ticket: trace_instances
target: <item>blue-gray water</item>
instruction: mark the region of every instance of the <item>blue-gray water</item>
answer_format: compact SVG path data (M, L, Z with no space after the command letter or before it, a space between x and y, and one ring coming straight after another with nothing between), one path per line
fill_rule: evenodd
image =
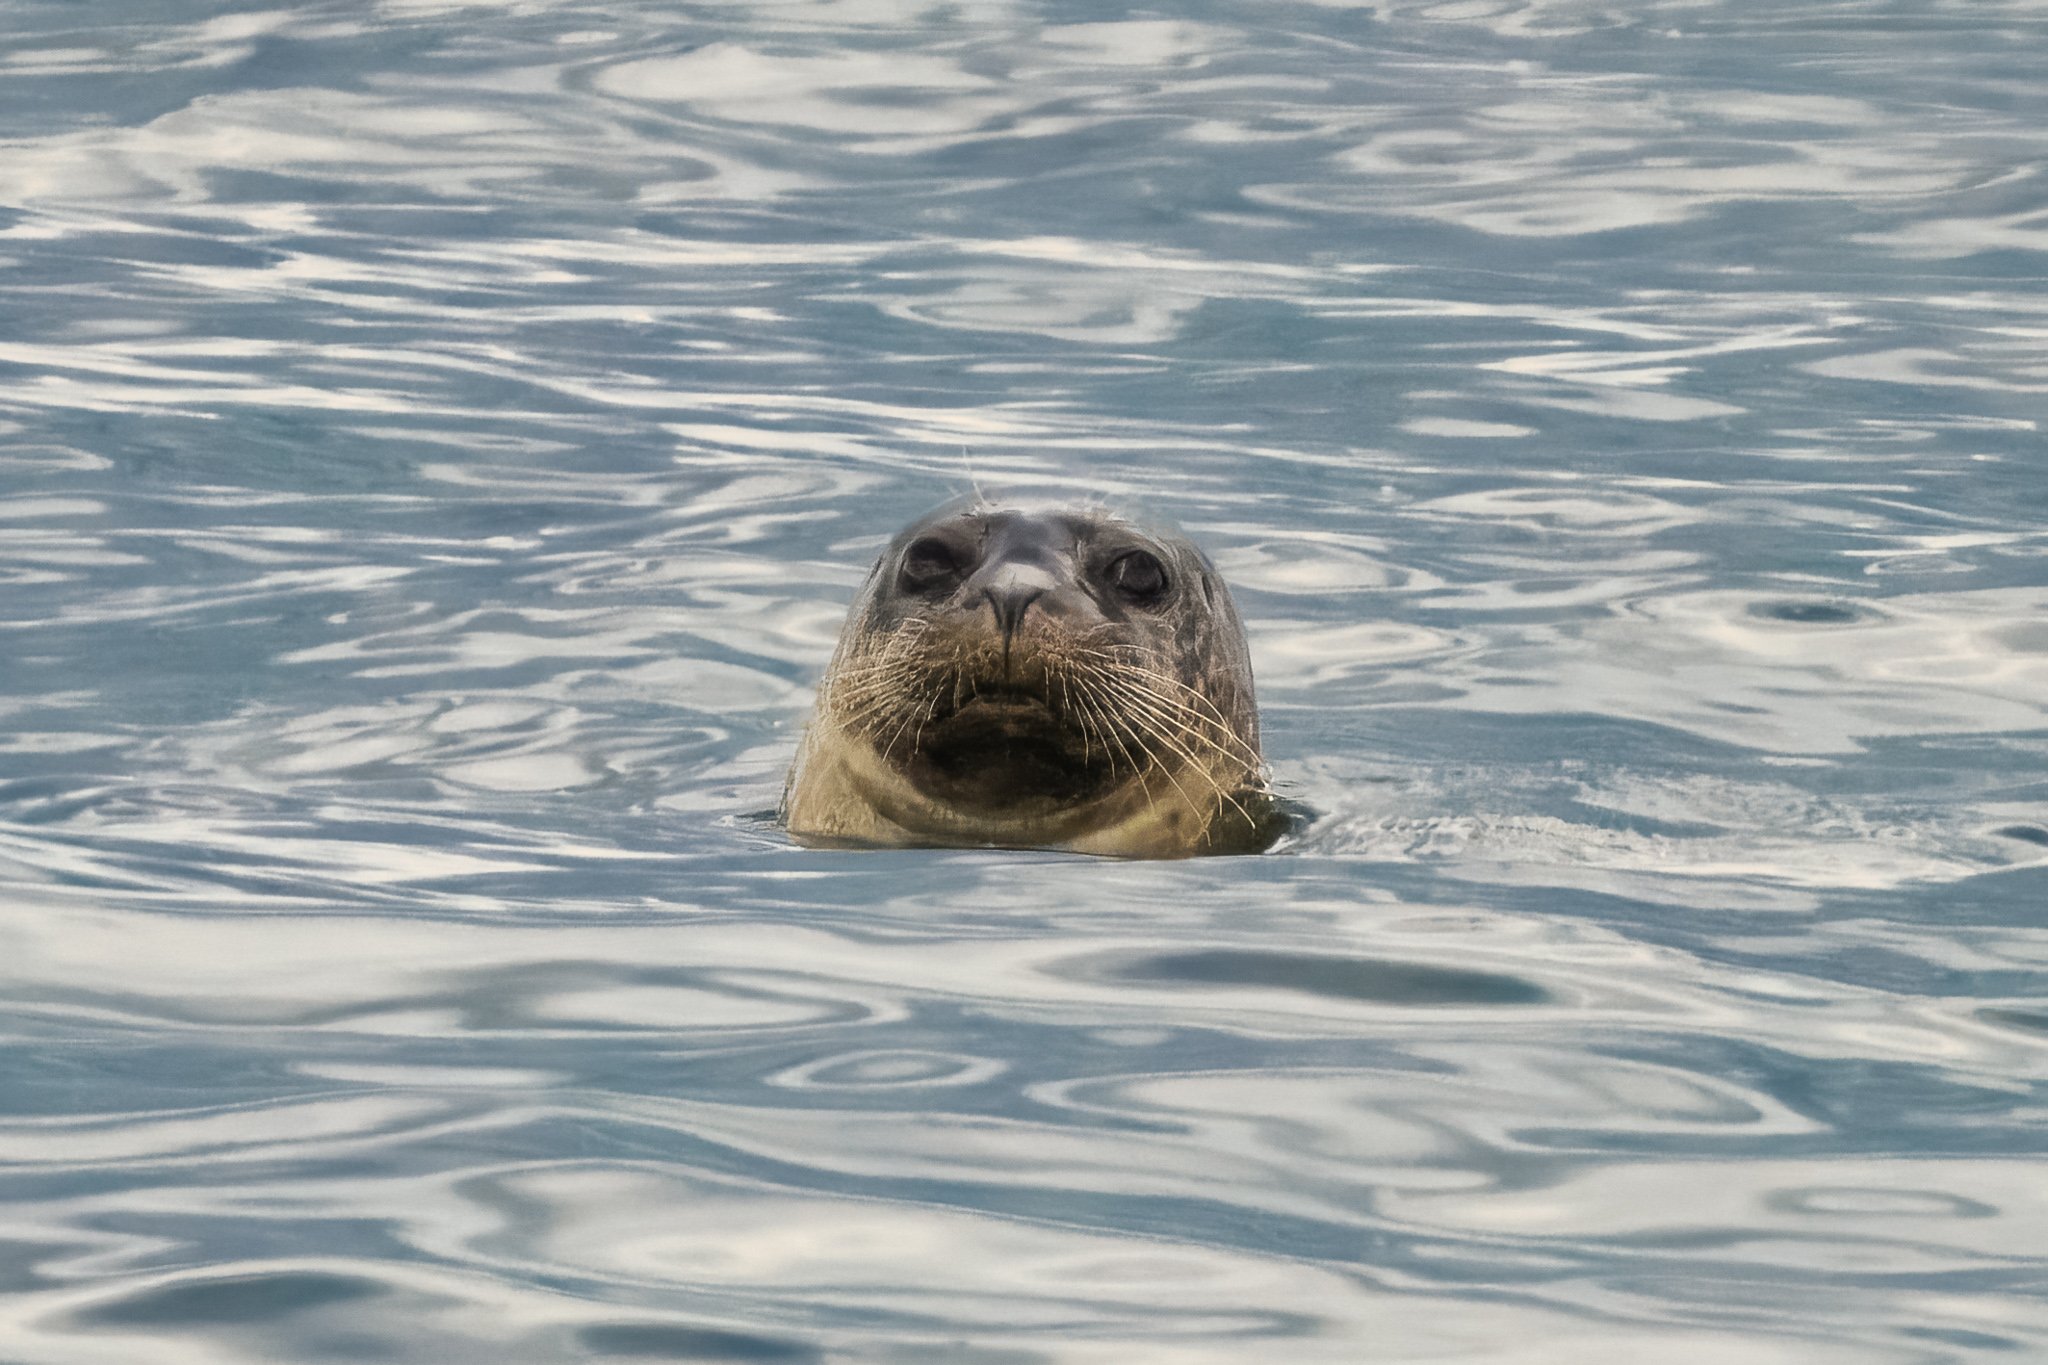
M1897 1365L2048 1359L2048 776L2048 287L2048 9L2033 0L1274 0L1139 11L1051 0L369 1L244 10L162 0L19 3L0 11L0 1359L37 1365L616 1361ZM1214 551L1250 620L1275 777L1320 818L1270 856L1138 865L1025 853L807 852L764 821L850 592L889 530L969 483L1100 497L1178 522Z

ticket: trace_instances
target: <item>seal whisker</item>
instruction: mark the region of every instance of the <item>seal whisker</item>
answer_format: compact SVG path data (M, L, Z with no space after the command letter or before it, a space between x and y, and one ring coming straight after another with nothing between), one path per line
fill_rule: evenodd
M1115 665L1104 670L1132 688L1187 719L1182 722L1189 731L1202 728L1201 738L1237 750L1241 757L1256 769L1264 767L1257 751L1232 729L1212 701L1184 683ZM1163 692L1158 687L1161 682L1169 683L1179 691L1179 697Z
M1251 814L1223 786L1205 764L1201 763L1172 729L1162 728L1148 732L1150 737L1171 750L1183 760L1184 770L1202 779L1220 801L1231 806L1241 816L1249 822L1253 821ZM1173 773L1167 769L1170 780ZM1133 703L1142 707L1143 703Z
M1059 695L1059 710L1074 712L1082 744L1082 762L1085 767L1092 759L1092 742L1094 726L1085 715L1075 710L1073 703L1072 665L1064 660L1052 660L1048 667L1048 700L1052 701L1056 684Z
M1106 729L1106 743L1112 743L1123 752L1126 762L1132 770L1132 778L1145 800L1148 814L1156 814L1156 806L1150 785L1145 776L1146 768L1154 763L1150 752L1139 745L1140 751L1146 753L1148 764L1140 764L1131 749L1131 737L1123 734L1110 722L1106 714L1101 710L1102 700L1096 687L1090 683L1086 688L1089 696L1089 703L1103 719Z
M1171 699L1141 688L1133 688L1120 699L1158 724L1151 736L1169 747L1214 790L1219 799L1230 805L1247 821L1256 823L1250 812L1227 791L1205 764L1201 763L1186 745L1203 737L1188 723L1188 716L1195 714Z
M1103 706L1099 687L1089 679L1076 679L1076 689L1080 706L1092 720L1092 726L1114 771L1115 758L1120 754L1135 778L1142 770L1119 729Z
M1148 758L1150 767L1162 774L1190 806L1196 805L1195 799L1181 783L1172 766L1164 764L1146 741L1147 733L1134 727L1129 737ZM1189 767L1200 773L1199 765L1193 763L1190 755L1173 742L1169 736L1160 732L1151 732L1149 737L1175 749L1184 759L1190 760ZM1149 805L1150 795L1149 783L1141 787L1147 794ZM1206 843L1207 829L1212 822L1204 821ZM1215 786L1214 779L1209 778L1211 785Z
M1232 758L1252 771L1262 771L1263 765L1257 752L1211 718L1183 706L1176 705L1170 698L1134 687L1131 695L1145 697L1149 702L1168 709L1172 717L1180 722L1177 730L1191 742L1199 742L1228 752Z

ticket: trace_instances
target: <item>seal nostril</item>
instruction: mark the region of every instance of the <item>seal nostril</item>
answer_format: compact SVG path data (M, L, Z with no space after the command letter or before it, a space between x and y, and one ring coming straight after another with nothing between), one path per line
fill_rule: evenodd
M1006 659L1012 638L1031 604L1044 595L1044 589L1036 586L1012 585L985 589L983 596L993 611L997 625L1002 632Z

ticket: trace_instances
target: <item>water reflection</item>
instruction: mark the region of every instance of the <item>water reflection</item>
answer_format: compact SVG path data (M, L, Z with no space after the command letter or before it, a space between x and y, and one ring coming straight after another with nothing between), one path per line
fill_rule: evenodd
M1333 998L1395 1004L1524 1004L1544 1002L1544 992L1534 985L1509 977L1446 970L1411 964L1381 963L1244 951L1187 953L1163 955L1122 965L1116 973L1130 981L1168 984L1185 982L1304 991Z

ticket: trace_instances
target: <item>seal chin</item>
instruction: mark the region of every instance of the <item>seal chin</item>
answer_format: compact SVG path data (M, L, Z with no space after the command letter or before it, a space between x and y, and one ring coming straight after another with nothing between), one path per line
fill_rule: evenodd
M984 687L923 729L914 747L897 766L906 779L931 800L993 818L1011 812L1036 814L1095 800L1116 784L1108 753L1090 742L1086 733L1058 714L1046 697L1021 686Z

